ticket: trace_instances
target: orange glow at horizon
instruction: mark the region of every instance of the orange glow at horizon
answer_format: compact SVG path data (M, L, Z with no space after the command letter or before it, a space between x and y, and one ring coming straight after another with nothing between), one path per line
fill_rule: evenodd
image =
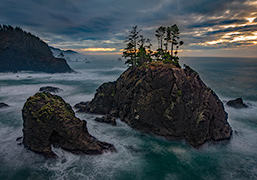
M109 51L107 52L116 51L116 48L86 48L82 50L84 51L97 52L104 52Z

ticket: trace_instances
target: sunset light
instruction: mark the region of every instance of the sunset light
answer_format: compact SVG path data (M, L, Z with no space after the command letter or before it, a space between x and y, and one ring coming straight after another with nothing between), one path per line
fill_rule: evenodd
M0 7L0 180L224 180L257 180L257 0L113 0L1 0Z
M83 51L87 52L85 51L91 51L99 52L103 51L101 52L110 51L114 51L117 49L115 48L87 48L83 49Z
M257 17L252 17L250 18L245 18L250 22L248 23L252 23L255 19Z

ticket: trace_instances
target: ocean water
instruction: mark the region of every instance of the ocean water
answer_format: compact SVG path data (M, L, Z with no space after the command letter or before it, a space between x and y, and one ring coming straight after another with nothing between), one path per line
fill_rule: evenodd
M246 109L234 109L225 106L230 124L238 133L234 134L231 140L218 143L207 143L199 149L192 148L184 141L169 141L163 138L141 133L132 129L124 123L118 120L116 127L106 124L98 123L93 120L97 115L76 113L76 116L87 121L89 132L100 140L114 144L118 152L94 156L84 155L75 155L58 148L53 148L54 152L58 155L59 159L49 160L26 149L16 142L16 138L22 136L22 123L21 110L27 98L38 92L39 88L47 85L59 87L64 90L58 94L72 106L81 101L92 100L96 89L104 82L116 80L127 67L122 62L115 60L95 60L90 63L70 63L71 67L76 70L78 74L51 74L27 72L13 73L0 73L0 101L9 104L10 108L0 109L0 180L50 179L55 180L69 179L102 180L197 180L205 179L210 180L242 180L257 179L257 58L206 58L181 58L181 64L187 64L197 71L205 83L213 89L224 102L241 96L250 107Z

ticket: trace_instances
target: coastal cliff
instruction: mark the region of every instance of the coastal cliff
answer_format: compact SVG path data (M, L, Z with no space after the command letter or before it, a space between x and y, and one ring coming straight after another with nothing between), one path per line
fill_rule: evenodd
M29 71L38 71L50 73L55 73L72 72L74 71L70 68L65 59L61 58L55 58L52 53L48 45L40 39L30 33L28 33L17 27L15 29L11 26L7 26L3 25L4 26L0 26L0 72L6 72Z
M92 101L88 102L82 102L74 106L81 112L101 114L111 117L119 118L135 129L145 132L162 136L169 138L181 139L186 139L188 143L194 147L198 147L208 140L218 141L231 138L232 130L227 121L227 113L225 112L223 104L213 90L206 86L200 78L197 72L196 72L186 65L185 69L178 68L171 64L164 64L161 62L153 62L146 65L130 67L114 82L105 83L99 87Z

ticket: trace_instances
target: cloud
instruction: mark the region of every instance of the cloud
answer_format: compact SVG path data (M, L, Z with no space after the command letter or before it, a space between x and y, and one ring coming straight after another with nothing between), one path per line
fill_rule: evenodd
M187 26L190 28L195 28L210 27L218 25L227 25L236 24L240 24L248 22L246 19L228 19L224 20L221 18L222 19L217 19L207 20L203 22L199 23L197 23Z
M239 42L236 44L233 42L226 42L222 37L231 32L239 32L241 36L247 36L256 30L257 18L256 10L257 6L256 1L252 0L217 0L213 1L209 0L194 0L190 1L186 0L132 0L128 1L112 0L105 1L101 0L73 0L28 0L24 1L10 0L1 0L0 7L0 24L10 24L14 26L19 26L26 30L31 32L49 43L50 45L65 49L110 48L122 49L124 47L123 42L132 26L138 25L140 29L144 29L143 34L152 39L152 43L156 43L155 30L160 26L168 26L177 23L181 31L181 37L185 43L184 49L194 48L203 49L209 48L218 49L218 44L221 47L233 47L248 46L247 42ZM229 36L230 40L238 36L239 34L233 34ZM214 42L220 40L220 43L212 44L206 42Z

